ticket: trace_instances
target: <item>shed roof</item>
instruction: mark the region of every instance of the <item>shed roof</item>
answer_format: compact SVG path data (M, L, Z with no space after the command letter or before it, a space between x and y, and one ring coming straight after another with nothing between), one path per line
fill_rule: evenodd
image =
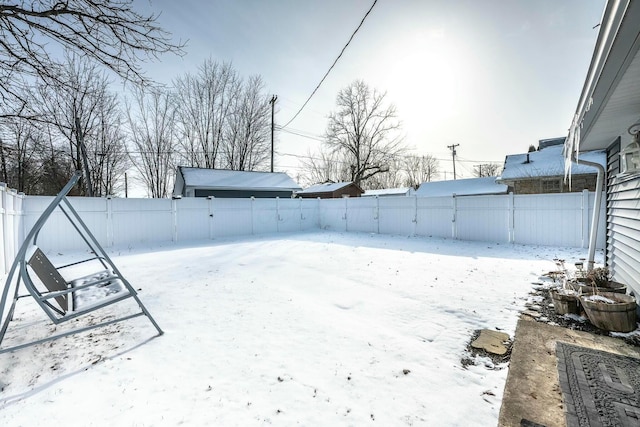
M191 167L179 166L178 169L184 179L184 185L187 187L193 187L211 189L257 190L289 190L296 191L302 188L284 172L277 172L233 171L231 170L199 168Z
M402 187L398 188L382 189L370 190L366 190L362 196L377 196L400 195L405 195L411 192L412 187Z
M504 184L498 184L495 177L485 177L481 178L475 178L445 181L425 182L416 190L415 195L423 197L436 197L451 196L454 194L459 196L474 195L506 194L508 191L508 186Z
M563 155L563 145L554 145L530 153L510 155L506 156L504 168L501 175L500 180L507 180L528 178L535 177L551 177L564 176L565 172L565 159ZM604 165L606 164L606 154L604 150L598 150L580 154L579 159L586 160ZM571 175L586 174L597 174L596 168L580 164L573 164L571 170ZM527 164L527 154L529 158L529 162Z
M297 194L316 193L331 193L338 190L348 186L352 184L352 182L339 182L337 183L327 183L317 184L307 188L301 191L297 191Z

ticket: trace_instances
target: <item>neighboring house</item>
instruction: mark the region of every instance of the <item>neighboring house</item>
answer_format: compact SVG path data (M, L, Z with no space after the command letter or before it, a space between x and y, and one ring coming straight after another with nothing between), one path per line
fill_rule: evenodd
M503 171L497 182L509 185L509 190L515 194L529 194L552 193L579 192L585 189L592 191L596 190L597 169L593 167L584 165L576 165L572 167L570 180L565 178L565 159L563 155L563 146L565 141L564 137L539 141L539 150L526 153L506 156ZM582 158L604 165L606 162L606 154L603 149L581 154Z
M593 55L565 146L565 156L570 159L582 161L586 150L606 150L607 158L606 170L600 169L601 176L606 179L606 198L596 199L596 204L607 203L607 241L605 261L613 275L613 280L627 284L637 295L640 290L640 176L638 152L633 156L634 138L629 134L640 128L637 124L640 117L640 1L618 0L609 0L606 5ZM588 263L592 263L595 246L590 243ZM621 152L630 161L626 171L621 160ZM593 243L595 231L594 227L591 238Z
M294 192L302 189L285 173L254 172L246 171L237 171L218 169L213 169L178 166L174 185L173 196L192 197L206 197L210 196L222 198L246 198L250 197L261 198L271 198L276 197L291 198Z
M306 198L321 198L325 199L329 198L358 197L362 195L363 191L360 187L352 182L339 182L337 183L329 183L317 184L303 190L295 192L297 197Z
M412 196L415 191L412 187L402 187L400 188L383 189L371 190L365 190L361 197L374 197L403 196Z
M476 178L442 181L426 182L420 185L418 189L415 191L415 195L421 197L433 197L458 196L508 194L508 189L507 185L496 183L496 177L484 177L482 178Z

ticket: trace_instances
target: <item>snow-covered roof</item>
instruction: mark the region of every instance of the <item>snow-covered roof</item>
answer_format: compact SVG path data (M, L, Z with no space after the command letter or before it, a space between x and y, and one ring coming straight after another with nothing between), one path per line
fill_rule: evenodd
M272 172L236 171L220 169L215 169L199 168L179 166L186 187L193 187L209 189L259 190L290 190L295 191L302 188L285 173L281 172Z
M472 195L506 194L508 191L508 186L504 184L500 184L496 183L496 177L484 177L482 178L476 178L429 182L424 182L416 191L414 195L424 197L436 197L451 196L455 194L459 196Z
M370 190L366 190L362 195L362 197L373 196L383 196L402 195L406 195L412 193L412 187L403 187L399 188L382 189Z
M547 177L564 176L565 170L565 160L563 154L563 145L555 145L533 152L506 156L504 168L500 180L518 179L536 177ZM586 160L606 166L606 152L603 150L598 150L581 153L578 159ZM573 164L571 170L571 175L584 174L596 174L597 170L593 167L580 164ZM527 154L529 158L529 162L527 164Z
M297 191L297 194L316 193L330 193L348 186L352 184L352 182L340 182L336 183L327 183L317 184L307 188L301 191Z

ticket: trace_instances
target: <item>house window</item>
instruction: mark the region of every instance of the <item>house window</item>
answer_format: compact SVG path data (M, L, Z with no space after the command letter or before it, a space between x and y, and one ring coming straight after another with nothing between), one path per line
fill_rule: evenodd
M545 193L557 193L561 192L562 187L560 179L549 179L545 180L542 180L542 192Z

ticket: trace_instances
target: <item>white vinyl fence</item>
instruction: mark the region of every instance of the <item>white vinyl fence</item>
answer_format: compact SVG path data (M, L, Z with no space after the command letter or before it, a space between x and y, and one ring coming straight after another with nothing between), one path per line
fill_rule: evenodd
M21 242L24 237L22 219L22 210L24 195L13 190L7 188L6 184L0 182L0 238L2 242L0 246L0 277L9 270Z
M320 201L320 228L336 230L441 237L463 240L555 246L588 247L591 219L596 194L584 191L580 193L525 195L501 195L450 197L398 197L333 199ZM601 208L597 247L605 248L605 204Z
M221 237L300 231L318 228L318 199L237 199L215 198L151 199L99 198L68 197L69 201L103 247L132 247L159 243L209 240ZM63 251L82 247L82 240L69 223L61 211L56 209L38 236L38 245L49 250ZM29 230L51 201L53 197L29 196L25 198L24 221L25 229Z
M532 195L511 195L424 198L420 197L347 198L341 199L230 199L219 198L137 199L69 197L70 201L103 247L133 247L160 243L210 240L222 237L284 232L295 232L319 228L340 231L441 237L454 239L557 246L588 247L591 216L595 194L586 191L579 193ZM10 191L2 190L2 229L4 246L0 273L6 272L11 263L19 242L51 201L52 197L18 195ZM37 243L48 251L62 251L83 248L82 241L61 212L56 210L41 232ZM603 206L597 247L604 248L605 215Z

